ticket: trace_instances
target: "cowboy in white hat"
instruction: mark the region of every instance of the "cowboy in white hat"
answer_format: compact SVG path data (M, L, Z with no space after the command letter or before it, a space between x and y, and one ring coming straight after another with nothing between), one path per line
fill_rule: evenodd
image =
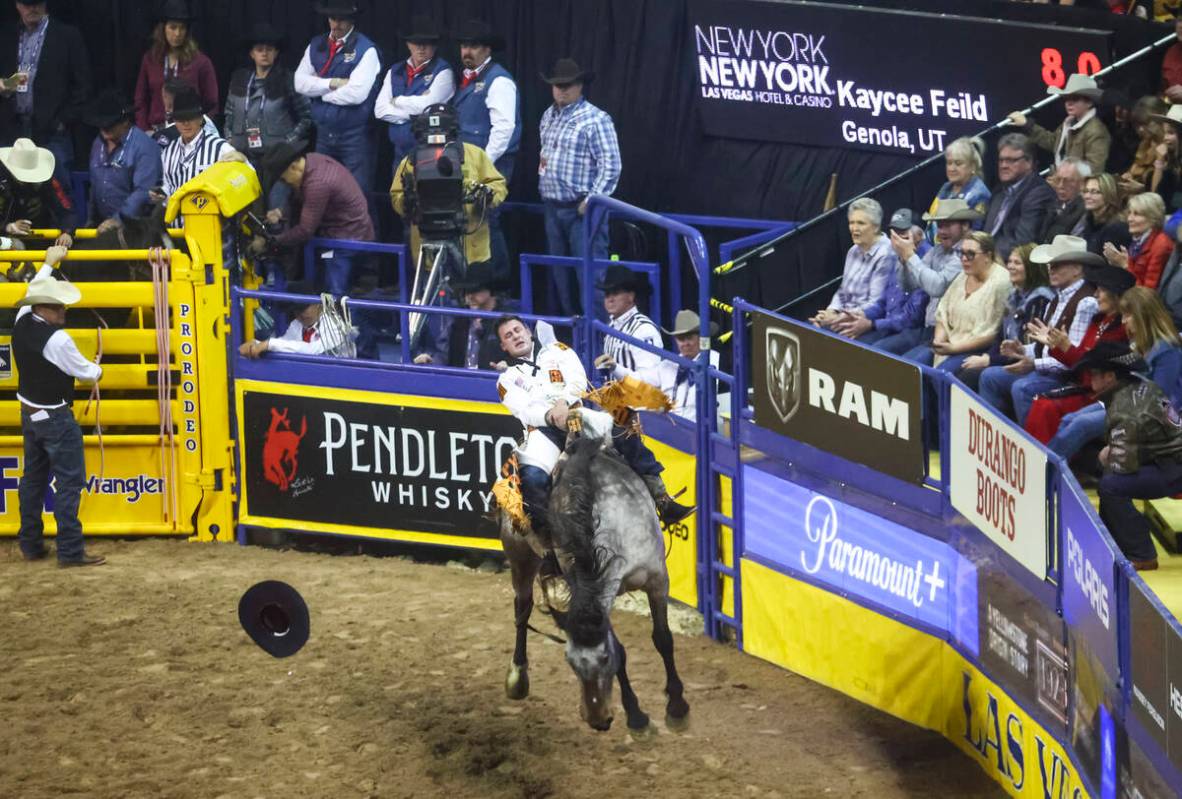
M1054 86L1048 87L1047 94L1063 96L1067 116L1053 132L1028 119L1025 113L1016 110L1006 117L1011 124L1025 129L1032 141L1039 147L1052 153L1056 166L1068 156L1074 156L1088 164L1094 174L1104 173L1111 142L1110 132L1098 117L1096 106L1103 92L1093 77L1077 73L1071 75L1062 89Z
M56 228L62 232L54 244L69 248L73 243L73 234L77 224L76 215L68 193L54 176L55 156L47 149L39 147L28 138L20 138L10 147L0 148L0 218L5 235L17 237L27 236L34 228Z
M57 525L57 559L61 567L99 565L106 558L86 554L78 512L82 489L87 479L81 431L73 416L74 380L96 382L102 377L102 368L83 357L65 327L66 307L82 298L77 286L53 276L54 267L68 254L65 247L55 246L47 249L45 262L27 288L25 297L20 302L12 334L12 350L18 373L17 397L21 407L21 424L24 441L24 471L18 490L21 523L18 536L21 553L27 562L44 559L48 554L44 541L43 508L51 474L55 478L54 514Z

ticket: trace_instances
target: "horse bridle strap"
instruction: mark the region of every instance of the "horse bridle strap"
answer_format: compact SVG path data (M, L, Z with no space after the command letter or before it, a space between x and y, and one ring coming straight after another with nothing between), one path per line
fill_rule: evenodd
M558 644L565 646L567 641L559 636L537 629L531 624L527 623L527 629L552 641Z

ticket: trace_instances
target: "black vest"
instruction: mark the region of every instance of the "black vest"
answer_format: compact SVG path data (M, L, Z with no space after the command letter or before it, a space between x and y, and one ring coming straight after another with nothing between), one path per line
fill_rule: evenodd
M12 337L12 350L19 374L18 391L25 400L40 405L55 405L62 402L72 404L74 393L74 378L63 371L44 357L43 350L50 337L62 327L35 319L33 312L22 316L14 325Z

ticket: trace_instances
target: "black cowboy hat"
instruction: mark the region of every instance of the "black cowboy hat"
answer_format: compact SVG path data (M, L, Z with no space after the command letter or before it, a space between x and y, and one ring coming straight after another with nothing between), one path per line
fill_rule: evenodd
M253 586L245 592L239 602L238 611L240 623L252 640L269 654L277 658L289 657L299 651L307 641L310 633L310 621L308 608L302 596L291 586L279 581L264 581Z
M193 19L186 0L165 0L160 6L159 11L157 16L160 21L179 21L188 23Z
M316 5L316 12L321 15L341 19L349 19L357 16L358 12L358 7L357 3L350 0L320 0Z
M473 43L486 45L494 50L502 49L505 45L505 39L499 34L494 33L488 23L477 19L469 19L462 23L458 29L453 34L452 38L460 44Z
M178 87L173 97L172 119L180 121L185 121L204 117L204 111L201 97L195 88L186 84Z
M285 40L284 34L267 22L263 21L255 24L242 39L243 43L251 48L260 44L268 44L280 49Z
M1084 279L1096 286L1119 296L1136 284L1136 278L1128 270L1109 265L1096 265L1089 263L1084 264Z
M273 181L278 179L291 163L307 154L310 145L304 140L297 140L293 142L284 142L275 146L272 150L265 155L262 161L262 172Z
M414 15L411 22L411 32L402 36L404 41L415 43L435 43L441 38L441 33L437 25L428 15Z
M469 264L464 275L451 281L452 287L458 292L470 292L485 289L492 291L496 288L497 284L490 262L485 261Z
M82 117L85 124L102 129L111 127L122 121L134 119L135 106L123 93L113 88L107 88L100 93L85 107Z
M1088 370L1110 371L1127 375L1136 372L1145 373L1150 369L1144 359L1137 353L1133 351L1127 342L1101 341L1081 357L1071 369L1076 373Z
M606 270L603 276L596 284L596 288L607 293L622 291L640 292L650 288L645 274L636 272L622 265L611 265Z
M298 312L309 306L320 304L319 294L311 281L289 281L283 291L284 293L310 296L315 299L300 301L292 300L285 303L289 309Z
M582 70L572 58L560 58L555 62L550 75L539 73L542 80L552 85L561 85L577 83L587 83L594 79L594 72Z

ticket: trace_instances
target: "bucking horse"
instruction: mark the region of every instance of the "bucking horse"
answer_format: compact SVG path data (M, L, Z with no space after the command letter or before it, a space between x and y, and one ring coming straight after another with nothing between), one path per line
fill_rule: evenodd
M651 495L642 480L615 451L607 439L580 437L571 442L555 467L548 516L554 546L571 594L568 609L550 611L566 636L566 659L581 683L581 716L594 730L607 731L613 719L612 682L618 679L629 730L642 731L650 724L630 684L626 668L626 651L609 622L615 596L638 589L647 593L653 625L652 640L664 663L666 674L666 724L673 729L685 726L689 710L674 662L673 639L667 616L669 585L662 531ZM505 685L509 699L521 700L530 694L526 642L534 600L534 585L546 546L502 505L498 512L501 539L510 563L515 599L516 645Z

